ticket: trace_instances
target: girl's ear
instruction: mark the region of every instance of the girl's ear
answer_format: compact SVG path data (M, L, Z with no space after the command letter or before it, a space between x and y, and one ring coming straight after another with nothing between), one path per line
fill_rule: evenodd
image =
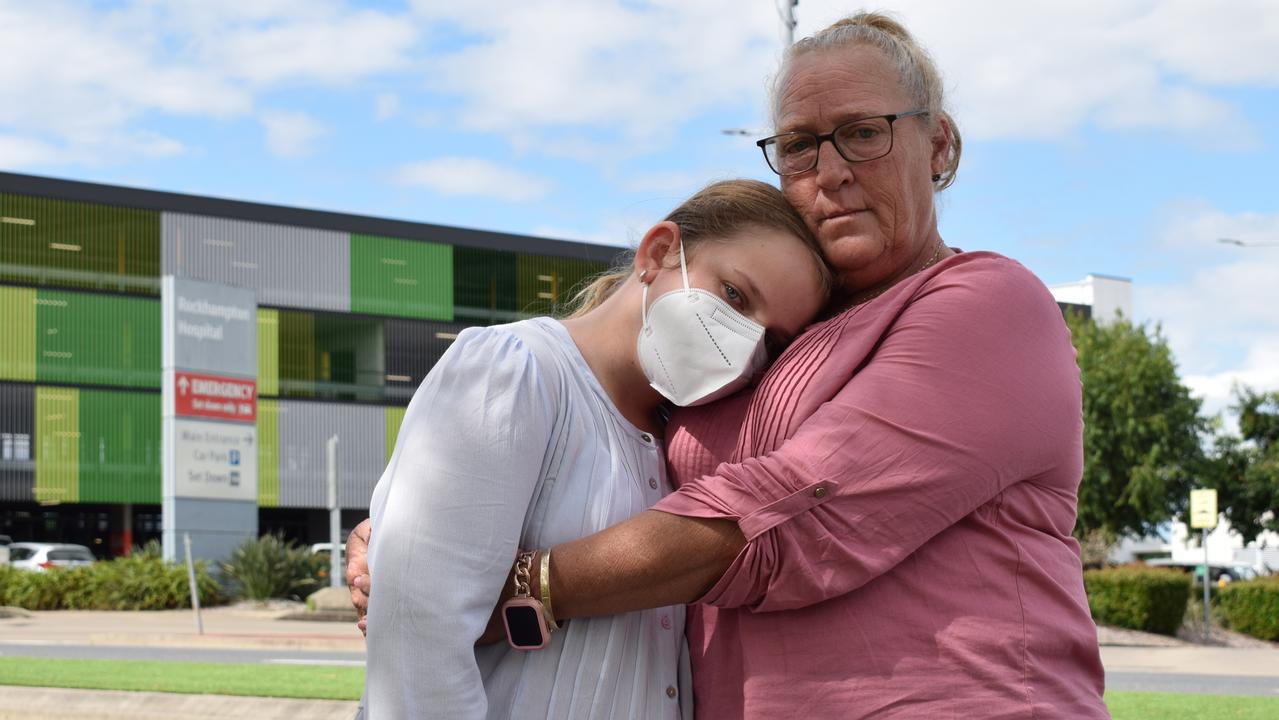
M680 230L676 223L669 221L662 221L653 226L643 237L637 249L634 265L634 272L640 277L641 282L650 283L665 265L667 255L678 254Z

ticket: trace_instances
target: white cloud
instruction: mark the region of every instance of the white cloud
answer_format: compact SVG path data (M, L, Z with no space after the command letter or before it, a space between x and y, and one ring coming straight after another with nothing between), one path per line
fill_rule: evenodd
M511 201L527 201L545 196L551 190L551 182L546 178L529 174L479 158L455 157L444 157L435 159L403 165L394 173L394 181L400 184L426 188L442 195L465 195L485 197Z
M1182 379L1195 395L1203 400L1203 413L1209 415L1224 413L1231 429L1236 425L1228 409L1234 402L1233 390L1236 386L1242 385L1263 391L1279 391L1279 342L1271 339L1250 349L1240 365L1230 370L1209 374L1187 374Z
M0 0L0 44L6 57L0 68L0 131L12 137L39 137L20 153L11 148L7 155L29 163L31 158L55 158L59 161L95 163L179 153L186 144L174 137L158 143L152 123L158 116L242 117L250 114L262 93L288 85L347 85L360 78L405 67L418 29L390 14L348 8L341 2L284 0L158 3L136 0L112 7L55 0L37 3Z
M281 158L295 158L310 155L314 150L314 143L328 132L323 125L304 112L273 110L262 113L261 120L266 132L266 144L271 153Z
M711 110L764 106L764 85L781 49L778 17L772 0L653 0L646 2L583 0L528 0L481 13L471 4L416 0L409 12L371 10L348 0L227 0L223 2L128 0L118 4L0 0L0 95L0 133L37 137L66 157L94 158L104 138L153 130L154 115L246 118L277 89L298 87L350 88L372 76L413 77L453 105L424 111L470 129L500 133L515 149L606 164L666 147L681 124ZM1247 144L1256 138L1224 86L1279 86L1273 48L1279 47L1279 16L1270 0L1238 0L1223 10L1206 9L1200 0L1116 3L1104 0L1057 3L987 0L977 6L945 0L902 0L893 4L908 25L937 56L953 90L961 126L973 137L1063 137L1086 125L1199 133L1214 129L1217 143ZM798 8L800 36L814 31L852 9L844 0L806 0ZM376 103L377 118L396 114L399 94L385 94ZM48 149L35 146L23 155L46 156Z
M398 18L372 11L345 12L335 11L317 16L305 11L281 18L275 22L232 25L224 38L205 37L204 51L215 64L226 68L228 73L259 86L291 81L312 82L324 84L346 84L366 76L404 66L407 62L406 52L416 41L418 31L413 25Z
M42 166L73 164L100 165L115 162L122 158L163 158L186 154L187 147L176 139L148 131L111 131L80 138L72 143L57 144L29 135L15 135L0 133L0 168L17 170Z
M1230 214L1204 205L1186 204L1171 214L1154 249L1167 263L1196 268L1189 276L1168 282L1135 286L1139 315L1161 322L1187 384L1204 399L1207 413L1219 412L1229 404L1231 385L1237 381L1268 390L1279 389L1279 294L1279 247L1239 248L1217 244L1216 238L1229 237L1256 242L1274 242L1279 236L1279 214L1249 213Z
M20 169L30 166L59 162L61 158L61 150L35 138L0 134L0 168L13 169Z
M539 137L547 128L590 127L621 140L605 158L634 152L631 144L666 137L683 121L713 106L758 98L763 79L777 51L774 10L765 3L744 4L733 0L666 0L648 3L602 3L590 0L549 0L514 4L495 14L481 15L458 10L446 4L423 1L416 5L427 22L448 22L480 37L480 41L446 52L429 63L427 82L436 90L461 101L460 121L472 129L494 131L515 137L531 133Z
M960 126L975 138L1019 137L1058 138L1091 123L1117 128L1162 128L1180 132L1217 129L1219 141L1240 145L1255 139L1238 108L1218 95L1220 85L1279 85L1279 63L1274 62L1274 48L1279 46L1279 19L1270 0L1241 0L1215 10L1196 0L1116 3L1111 0L1080 0L1068 3L1029 3L1022 0L984 0L979 4L937 0L901 0L892 6L910 30L932 51L946 77ZM806 0L799 8L798 37L811 34L856 8L841 0Z

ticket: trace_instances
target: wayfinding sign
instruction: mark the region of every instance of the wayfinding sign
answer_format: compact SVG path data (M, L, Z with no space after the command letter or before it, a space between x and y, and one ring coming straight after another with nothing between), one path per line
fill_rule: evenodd
M211 560L224 560L241 541L257 535L257 384L257 298L252 290L165 275L161 285L163 336L163 483L162 536L165 559L175 560L185 534L191 535L193 557Z
M1190 524L1193 529L1212 529L1216 527L1218 522L1217 491L1213 489L1197 489L1190 492Z

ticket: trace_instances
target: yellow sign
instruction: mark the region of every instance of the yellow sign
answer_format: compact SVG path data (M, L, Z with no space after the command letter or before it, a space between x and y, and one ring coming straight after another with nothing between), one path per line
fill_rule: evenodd
M1190 526L1195 529L1212 529L1216 527L1218 519L1217 494L1216 489L1197 489L1190 492Z

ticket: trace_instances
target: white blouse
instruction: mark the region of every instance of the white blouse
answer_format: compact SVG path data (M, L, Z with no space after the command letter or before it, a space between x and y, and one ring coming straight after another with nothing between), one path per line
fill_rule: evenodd
M508 325L465 330L422 383L409 406L391 459L372 496L369 567L376 585L370 596L365 710L370 718L596 718L691 719L683 606L568 622L544 650L519 652L502 643L475 649L518 549L546 548L598 531L647 509L669 490L660 442L625 420L599 384L565 328L552 318L538 318Z

